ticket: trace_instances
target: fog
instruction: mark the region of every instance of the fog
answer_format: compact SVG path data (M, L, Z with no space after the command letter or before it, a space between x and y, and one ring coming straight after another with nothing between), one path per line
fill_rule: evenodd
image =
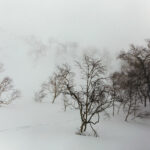
M149 0L97 0L52 0L0 0L0 27L5 30L18 35L27 35L32 34L44 38L52 37L58 39L66 41L73 41L78 42L82 44L96 46L103 48L115 49L119 49L125 47L132 42L137 43L142 41L146 38L149 38L150 32L150 18L149 16L150 12L149 8L150 4Z
M43 54L43 56L40 60L36 61L30 51L37 47L31 42L30 44L26 41L32 41L32 36L36 37L36 38L45 42L49 39L54 39L63 43L71 42L75 42L84 47L92 47L109 54L128 48L129 44L133 43L139 45L143 44L145 39L150 38L150 10L149 8L150 4L149 0L83 0L14 0L0 0L0 54L1 62L4 63L5 72L4 74L11 76L14 80L15 84L23 91L23 95L27 98L31 97L34 89L39 85L39 83L47 77L48 72L53 70L55 63L59 60L58 51L51 50L47 53ZM62 57L67 58L69 52ZM80 49L76 53L80 54ZM71 55L75 55L75 53Z

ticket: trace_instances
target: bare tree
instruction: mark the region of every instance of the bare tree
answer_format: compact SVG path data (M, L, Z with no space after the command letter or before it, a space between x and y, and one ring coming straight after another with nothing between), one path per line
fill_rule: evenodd
M122 61L121 68L120 72L114 72L111 78L112 84L111 88L112 88L111 98L116 101L120 102L120 109L122 105L123 110L127 113L125 119L125 121L127 121L129 116L133 114L135 118L137 110L140 108L140 104L144 104L145 108L147 105L147 100L149 100L150 101L150 55L150 48L148 44L146 48L144 47L136 47L132 44L128 52L121 52L118 58Z
M109 93L111 97L112 103L112 114L114 117L115 113L115 107L116 107L115 103L121 101L121 98L119 94L120 94L120 90L121 90L118 85L118 77L119 77L117 72L114 73L110 76L111 84L109 88Z
M19 97L20 97L21 94L20 91L19 91L15 89L14 88L13 83L12 85L12 81L9 77L5 77L0 83L0 104L7 104L11 103L11 102Z
M56 72L52 73L54 74L48 78L48 81L43 82L41 86L41 88L39 92L35 93L35 99L36 101L40 101L41 103L42 99L43 99L48 95L52 95L53 98L52 103L54 103L56 98L62 93L63 87L63 78L60 74L61 71L58 65ZM67 107L67 102L66 105Z
M124 63L128 64L128 66L134 73L134 80L137 80L138 82L139 91L142 97L143 95L144 99L144 103L145 107L148 99L150 103L150 45L150 41L148 41L147 47L142 47L131 45L130 50L127 52L122 52L119 56L120 59L124 61Z
M128 117L132 114L134 113L135 115L135 112L138 106L137 99L138 101L137 97L136 86L131 76L133 75L131 75L126 72L115 72L112 76L112 78L111 78L113 82L112 89L113 87L111 97L113 99L113 103L115 102L114 101L120 102L120 107L118 108L122 107L124 112L126 113L125 121L127 121ZM115 106L114 107L114 103L113 105L113 110Z
M59 70L59 75L63 82L62 83L62 94L66 96L69 96L77 103L80 114L81 121L80 132L81 134L87 130L87 126L90 125L91 128L94 132L95 136L98 136L93 126L94 125L98 123L99 123L100 115L101 112L105 112L105 110L111 106L111 104L108 98L108 90L105 82L104 71L105 73L105 68L102 64L101 60L93 58L90 57L85 55L82 60L81 62L77 61L76 62L77 68L79 69L80 75L79 74L80 80L80 84L74 85L75 79L75 73L73 73L68 65L62 65L64 66L58 68Z
M62 81L60 76L58 75L60 74L54 73L52 77L50 78L48 83L42 86L46 87L44 88L49 90L52 95L53 93L53 99L52 103L54 103L55 99L61 94L62 90Z
M47 96L47 92L46 94L45 91L42 89L39 90L41 91L36 92L34 96L35 101L38 102L42 102L42 100Z

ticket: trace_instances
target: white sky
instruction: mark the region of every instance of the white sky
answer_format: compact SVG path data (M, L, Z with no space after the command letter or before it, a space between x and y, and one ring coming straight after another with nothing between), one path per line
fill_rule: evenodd
M81 44L95 46L102 48L107 48L111 50L119 49L126 47L131 43L140 43L144 41L144 39L150 38L150 0L0 0L0 28L17 35L28 35L32 34L44 38L52 37L62 41L69 41L78 42Z
M39 82L41 83L48 75L50 70L54 67L54 62L61 59L50 51L49 57L43 59L38 63L37 67L33 66L32 62L27 52L29 47L18 37L27 37L31 35L34 35L42 39L54 38L59 41L64 42L76 42L80 45L100 48L101 50L106 49L105 53L117 51L121 50L123 48L128 48L129 44L134 43L139 45L144 43L144 39L150 38L150 0L0 0L0 62L4 63L5 69L5 73L14 79L14 81L18 87L22 90L27 99L33 95L33 89L39 87ZM111 58L108 57L108 61L111 65ZM67 60L67 56L63 58Z

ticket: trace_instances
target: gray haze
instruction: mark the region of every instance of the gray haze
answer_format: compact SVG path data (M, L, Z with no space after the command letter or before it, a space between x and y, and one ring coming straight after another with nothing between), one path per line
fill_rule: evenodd
M70 42L75 42L85 47L95 47L104 51L103 55L107 56L108 64L111 64L111 53L116 52L124 48L128 48L129 44L134 43L139 45L144 43L144 40L150 38L150 0L52 0L0 0L0 62L4 63L5 69L5 74L12 77L17 87L23 91L23 95L27 98L33 96L33 88L35 92L41 82L47 78L48 73L52 71L56 62L60 62L61 59L65 60L69 58L68 54L74 56L81 54L79 49L76 53L74 49L70 54L67 50L67 54L64 54L57 49L57 51L52 50L47 53L42 54L49 57L44 57L35 63L30 50L39 48L32 41L31 34L41 40L46 41L50 38L55 39L63 43ZM58 55L61 54L62 58Z
M102 48L106 48L110 50L120 49L127 46L131 43L141 43L144 39L149 38L150 34L150 1L148 0L0 0L0 28L1 28L14 34L21 35L28 35L32 34L44 38L52 37L64 41L69 41L78 42L81 44L99 47Z

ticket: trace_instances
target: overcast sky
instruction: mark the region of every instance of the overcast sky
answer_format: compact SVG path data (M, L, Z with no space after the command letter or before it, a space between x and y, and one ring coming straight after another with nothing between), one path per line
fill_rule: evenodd
M32 63L29 52L29 48L21 39L30 37L31 34L40 39L46 40L49 38L53 38L61 42L76 42L86 47L96 47L105 50L105 54L121 50L123 48L128 48L129 44L134 43L139 45L144 43L144 39L150 38L150 0L0 0L0 62L4 63L5 70L5 74L13 78L14 82L24 95L26 100L34 94L33 89L38 87L44 79L45 80L54 66L55 62L61 59L58 57L58 53L52 53L55 51L50 51L49 56L42 59L36 67ZM69 59L68 54L64 53L62 58L64 60ZM106 56L109 64L112 64L111 58ZM76 55L74 51L71 55ZM113 65L116 65L115 60ZM79 50L77 53L80 54Z
M120 49L126 47L131 43L142 43L145 39L150 38L150 0L0 0L0 28L14 34L21 35L30 35L30 34L38 36L42 38L49 38L47 37L55 38L61 41L69 41L78 42L81 44L103 48L107 48L111 50Z

